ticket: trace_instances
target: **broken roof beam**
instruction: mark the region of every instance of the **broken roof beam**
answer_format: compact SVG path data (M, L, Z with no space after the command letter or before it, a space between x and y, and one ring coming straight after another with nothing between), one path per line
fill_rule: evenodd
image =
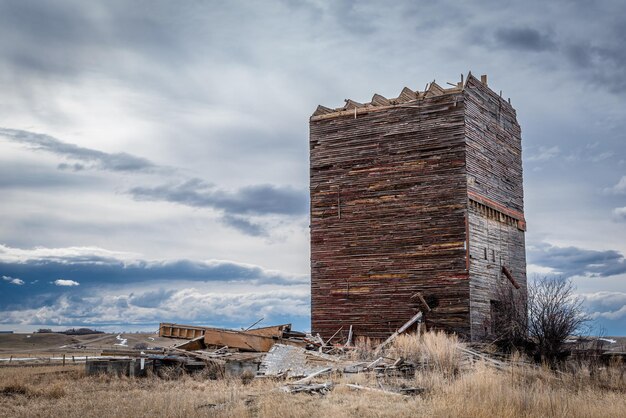
M415 100L417 100L418 96L418 93L412 90L407 87L404 87L399 96L395 100L395 102L400 103L404 103L409 102Z
M428 89L425 93L425 97L429 98L431 97L435 97L443 94L447 91L446 90L440 86L434 81L429 85Z
M335 112L335 110L321 105L318 105L315 111L312 116L318 116Z
M390 100L381 95L377 94L374 94L371 100L371 104L374 106L387 106L391 105L391 104Z
M343 108L340 109L343 110L350 110L358 108L361 108L365 106L364 104L354 101L350 99L345 99L345 103L346 103Z

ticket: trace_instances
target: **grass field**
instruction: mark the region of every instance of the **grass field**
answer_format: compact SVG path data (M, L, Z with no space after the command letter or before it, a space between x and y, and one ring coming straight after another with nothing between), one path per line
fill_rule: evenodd
M107 376L85 376L82 366L50 366L26 368L0 367L0 416L15 417L186 417L190 416L231 417L306 417L321 416L344 417L414 417L418 416L463 417L622 417L626 408L626 379L624 366L618 363L608 367L584 364L570 364L568 370L558 373L528 365L513 366L503 371L496 370L483 363L463 364L453 348L458 342L447 337L427 334L423 339L413 336L401 336L388 354L401 354L429 364L408 381L397 378L377 379L370 374L322 376L319 381L332 381L336 387L326 395L290 394L279 391L284 381L253 379L208 380L202 375L190 376L169 380L152 376L142 379ZM422 395L409 396L350 389L346 383L354 383L372 388L383 386L411 385L425 389Z
M90 355L99 354L102 350L131 349L138 344L144 344L149 347L168 347L184 341L168 338L163 338L151 333L136 333L76 335L71 336L55 333L34 333L30 334L0 334L0 358L16 357L49 356L65 354L69 356L74 355Z

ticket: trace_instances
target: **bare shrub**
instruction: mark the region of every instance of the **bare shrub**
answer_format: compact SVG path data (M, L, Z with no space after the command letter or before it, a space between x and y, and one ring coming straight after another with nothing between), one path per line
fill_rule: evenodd
M554 365L561 355L563 344L569 336L581 331L591 319L582 308L583 300L574 294L574 287L570 280L556 277L545 277L536 280L529 286L528 295L528 329L529 335L537 344L537 354L542 360Z
M499 347L508 351L525 345L528 337L528 314L527 293L511 286L506 283L506 285L499 285L497 289L497 299L499 300L497 314L492 320L494 321L493 326L494 341Z

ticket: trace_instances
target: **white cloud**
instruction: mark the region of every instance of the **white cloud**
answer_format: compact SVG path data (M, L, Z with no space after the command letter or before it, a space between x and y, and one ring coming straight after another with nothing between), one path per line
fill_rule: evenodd
M112 251L97 247L75 247L53 248L37 247L30 249L15 248L0 244L0 262L11 263L23 263L29 261L54 261L62 263L71 262L75 262L82 259L89 260L100 259L101 261L114 259L120 261L128 260L138 257L135 253Z
M3 274L2 279L6 281L7 281L12 284L17 285L23 285L24 283L24 281L18 278L14 278L9 276L4 276Z
M615 154L612 152L605 152L601 153L591 157L591 161L594 162L599 162L607 159L613 156Z
M614 194L626 194L626 176L622 176L621 178L616 185L615 185L611 187L603 189L605 193Z
M547 161L555 157L560 154L560 149L557 145L549 148L540 145L538 153L534 154L527 159L530 161Z
M124 290L103 289L97 296L73 296L61 295L54 303L38 308L6 311L2 311L0 323L56 325L83 324L97 327L101 324L157 324L164 321L198 323L210 326L225 326L225 324L235 324L243 326L263 317L265 323L270 324L287 317L302 324L308 324L310 292L308 286L303 285L296 287L258 286L253 290L240 288L234 289L225 287L214 290L214 286L185 287L167 292L160 292L153 286L144 288L143 292ZM134 302L138 299L143 299L139 305Z
M587 293L580 295L584 298L585 304L592 318L597 319L601 319L618 320L626 317L626 293L622 292L600 291L601 292Z
M53 282L56 286L78 286L81 284L73 280L59 279L58 279Z
M613 215L616 220L626 221L626 207L618 207L613 210Z

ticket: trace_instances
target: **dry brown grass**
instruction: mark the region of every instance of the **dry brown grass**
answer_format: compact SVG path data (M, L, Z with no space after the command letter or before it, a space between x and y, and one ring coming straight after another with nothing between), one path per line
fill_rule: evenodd
M401 335L397 337L388 353L390 356L400 357L418 364L422 364L433 370L441 373L446 376L455 374L459 371L461 363L461 354L458 349L461 345L458 339L455 335L448 335L440 331L428 332L422 335Z
M0 416L15 417L45 417L52 416L75 417L295 417L327 416L342 417L410 417L431 416L444 417L620 417L626 409L626 382L622 363L606 367L590 365L576 365L576 370L556 374L550 370L525 366L513 367L505 371L498 371L481 363L459 370L459 359L450 349L460 342L438 334L426 334L421 341L402 337L390 350L409 359L427 360L435 365L419 371L414 379L402 382L394 378L378 381L370 374L324 376L320 381L334 381L336 388L326 395L289 394L275 390L285 382L246 378L242 379L208 380L202 376L184 376L178 379L161 379L155 376L143 379L107 376L85 376L82 366L21 368L0 368ZM410 397L351 390L345 383L353 383L374 388L384 385L408 385L426 388L425 394Z

